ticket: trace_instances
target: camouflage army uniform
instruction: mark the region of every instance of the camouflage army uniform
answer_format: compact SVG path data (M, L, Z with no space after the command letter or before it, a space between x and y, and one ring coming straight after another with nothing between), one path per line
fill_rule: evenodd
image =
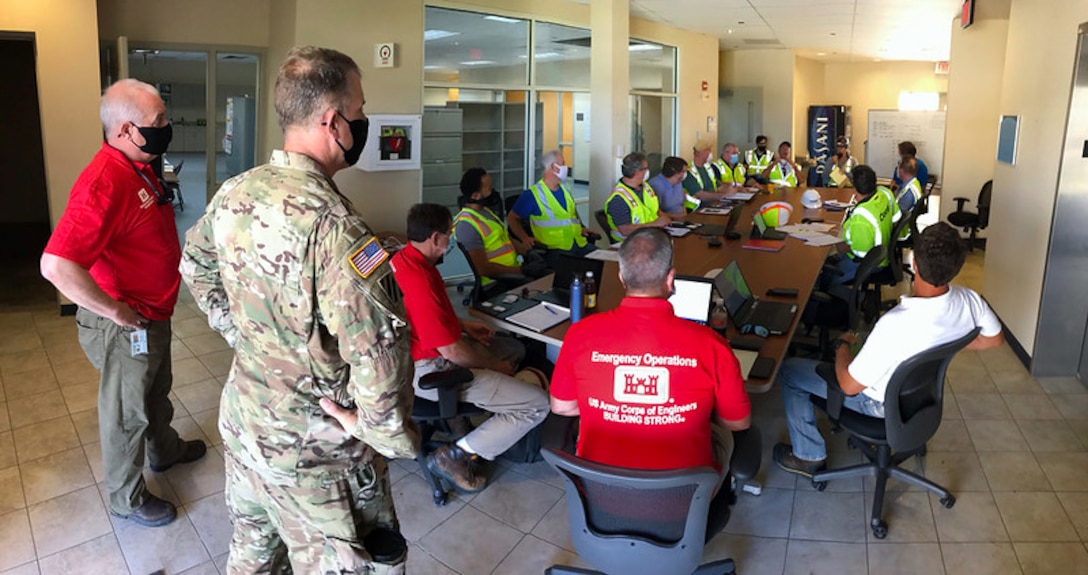
M212 200L207 212L187 234L181 273L209 322L235 349L235 358L221 400L219 427L227 454L227 503L234 526L228 573L275 572L288 560L296 573L396 573L404 569L374 571L361 539L376 526L398 528L385 463L380 456L412 458L418 449L418 431L410 420L413 376L405 314L386 254L356 211L309 157L276 149L269 163L226 181ZM342 406L357 406L358 423L348 434L318 406L320 397L329 397Z

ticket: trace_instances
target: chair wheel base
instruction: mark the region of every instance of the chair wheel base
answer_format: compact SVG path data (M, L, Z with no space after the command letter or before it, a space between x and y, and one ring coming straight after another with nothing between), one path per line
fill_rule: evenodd
M435 490L432 494L433 500L436 506L441 507L445 506L448 500L448 495L446 491L440 490Z
M872 532L875 538L880 539L885 539L887 535L888 530L887 525L884 521L877 519L873 519L871 526Z
M819 492L823 492L827 486L827 481L813 481L812 484L815 489Z
M952 495L943 498L938 501L947 509L952 508L956 502L956 498Z

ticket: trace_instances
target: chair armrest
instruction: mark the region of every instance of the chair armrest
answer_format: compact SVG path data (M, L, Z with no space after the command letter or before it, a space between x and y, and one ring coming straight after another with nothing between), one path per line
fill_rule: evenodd
M433 372L420 377L419 382L419 387L426 390L451 388L458 387L473 380L474 376L470 369L459 367L451 370Z
M824 264L822 267L821 273L825 273L830 274L836 276L840 276L844 275L843 271L835 265L829 264Z
M964 205L966 202L971 201L967 198L963 197L956 197L952 199L957 205L956 211L963 211Z
M826 362L818 364L816 371L818 375L823 378L827 385L827 412L828 416L832 421L837 422L840 418L845 398L846 397L839 384L835 372L835 367L833 363Z
M825 292L819 291L812 291L809 299L821 303L831 303L833 300L833 296Z
M550 412L542 425L541 448L551 448L571 454L575 453L576 439L578 430L579 416L564 416Z
M740 484L754 477L760 469L762 452L762 441L760 429L754 424L747 429L732 432L734 444L732 455L730 461L730 471Z

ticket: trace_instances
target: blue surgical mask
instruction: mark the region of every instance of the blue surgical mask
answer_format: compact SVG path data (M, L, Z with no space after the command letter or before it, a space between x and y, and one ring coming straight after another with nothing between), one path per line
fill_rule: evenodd
M734 153L735 154L731 154L730 159L731 160L729 160L731 164L736 164L739 160L739 155Z

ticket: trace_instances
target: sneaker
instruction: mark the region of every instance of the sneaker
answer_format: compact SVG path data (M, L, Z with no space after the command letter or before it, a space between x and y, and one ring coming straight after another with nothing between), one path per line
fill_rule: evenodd
M826 469L826 459L822 459L813 461L801 459L794 455L792 448L789 444L779 443L773 447L773 459L778 466L785 471L804 476L811 479L813 475Z
M197 461L205 455L207 450L205 443L199 439L197 440L183 441L183 445L180 456L174 462L164 465L157 465L153 463L150 466L151 470L157 473L162 473L176 465Z
M130 520L140 525L147 527L155 527L167 525L175 519L177 514L176 507L171 503L148 493L147 499L143 505L130 514L126 515L117 514L111 510L110 514L116 517Z
M477 473L478 455L467 453L455 444L446 444L427 457L427 466L430 471L452 485L459 491L466 494L479 492L486 486L487 478Z

